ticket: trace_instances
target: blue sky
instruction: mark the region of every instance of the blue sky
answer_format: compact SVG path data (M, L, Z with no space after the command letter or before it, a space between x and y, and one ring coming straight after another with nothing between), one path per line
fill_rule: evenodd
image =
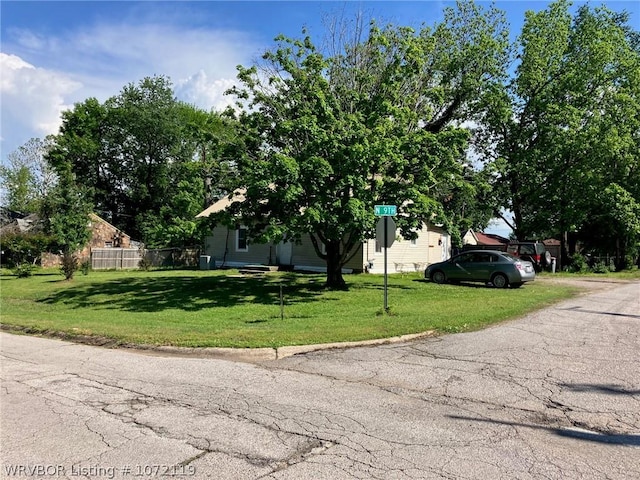
M206 109L222 109L232 100L222 94L235 80L236 64L249 65L267 48L273 45L273 38L280 33L298 37L305 26L316 43L321 43L325 34L323 18L340 15L350 20L358 11L383 23L416 26L426 22L429 26L440 19L443 7L453 3L446 1L280 1L117 2L87 1L21 1L1 0L0 5L0 83L1 105L0 149L3 163L8 154L33 137L43 137L58 130L61 112L90 97L103 101L119 93L123 86L155 74L168 76L173 82L177 97ZM507 13L513 36L519 32L526 10L543 10L549 1L497 1L495 5ZM640 30L640 1L610 1L590 3L632 13L632 25ZM476 1L487 7L488 2Z

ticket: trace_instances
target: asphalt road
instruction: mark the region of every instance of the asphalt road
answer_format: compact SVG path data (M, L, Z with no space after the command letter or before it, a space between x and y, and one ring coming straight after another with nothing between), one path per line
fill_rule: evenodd
M160 356L1 333L1 478L109 478L150 479L168 475L188 479L476 479L640 479L640 283L612 285L519 319L477 332L423 339L401 344L330 350L253 364L227 360Z

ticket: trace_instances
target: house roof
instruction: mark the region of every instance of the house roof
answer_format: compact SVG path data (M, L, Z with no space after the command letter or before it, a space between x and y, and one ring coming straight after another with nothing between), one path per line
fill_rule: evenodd
M42 230L42 223L39 218L38 214L30 214L22 218L16 218L11 222L5 225L0 228L0 233L4 234L13 233L19 233L36 232Z
M94 221L95 222L100 222L107 225L108 226L122 234L124 236L129 237L129 235L128 235L101 217L94 213L89 213L90 220Z
M0 206L0 227L8 225L12 223L17 219L24 218L26 215L19 212L13 211L5 207Z
M478 245L504 245L509 243L508 239L495 234L492 234L480 232L472 232L476 238Z
M204 218L208 217L212 214L224 211L227 207L233 203L238 202L244 202L245 198L246 189L239 189L234 191L232 195L223 197L201 212L195 216L198 218Z
M11 233L18 233L37 232L42 230L43 224L38 214L33 213L28 215L23 218L18 218L0 228L0 233L4 234ZM128 235L94 213L89 213L90 220L94 222L100 222L105 224L119 232L124 236L129 237Z

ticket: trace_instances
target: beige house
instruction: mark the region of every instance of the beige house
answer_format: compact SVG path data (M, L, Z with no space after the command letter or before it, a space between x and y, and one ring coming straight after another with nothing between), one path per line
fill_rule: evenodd
M206 237L203 255L210 258L209 264L210 268L239 268L249 265L272 265L294 270L307 271L326 272L326 262L318 257L309 237L304 237L299 245L289 241L276 244L253 244L248 241L246 227L235 228L219 225L214 227L210 236ZM424 224L416 240L403 240L398 231L393 245L387 249L387 269L389 273L399 272L422 271L430 263L438 262L449 258L451 249L449 233L434 225ZM384 273L384 250L374 238L360 244L357 252L343 268L344 273L357 273L361 272ZM242 201L245 196L237 192L233 199L223 198L196 216L205 217L225 209L234 201Z

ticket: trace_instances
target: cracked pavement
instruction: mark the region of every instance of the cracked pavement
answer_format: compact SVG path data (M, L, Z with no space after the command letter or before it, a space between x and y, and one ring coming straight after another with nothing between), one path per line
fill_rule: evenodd
M405 343L320 351L273 361L249 363L219 359L186 358L95 347L56 340L1 333L1 478L149 478L164 477L233 479L555 479L640 479L640 283L617 284L600 284L589 293L518 319L475 332L420 339Z

